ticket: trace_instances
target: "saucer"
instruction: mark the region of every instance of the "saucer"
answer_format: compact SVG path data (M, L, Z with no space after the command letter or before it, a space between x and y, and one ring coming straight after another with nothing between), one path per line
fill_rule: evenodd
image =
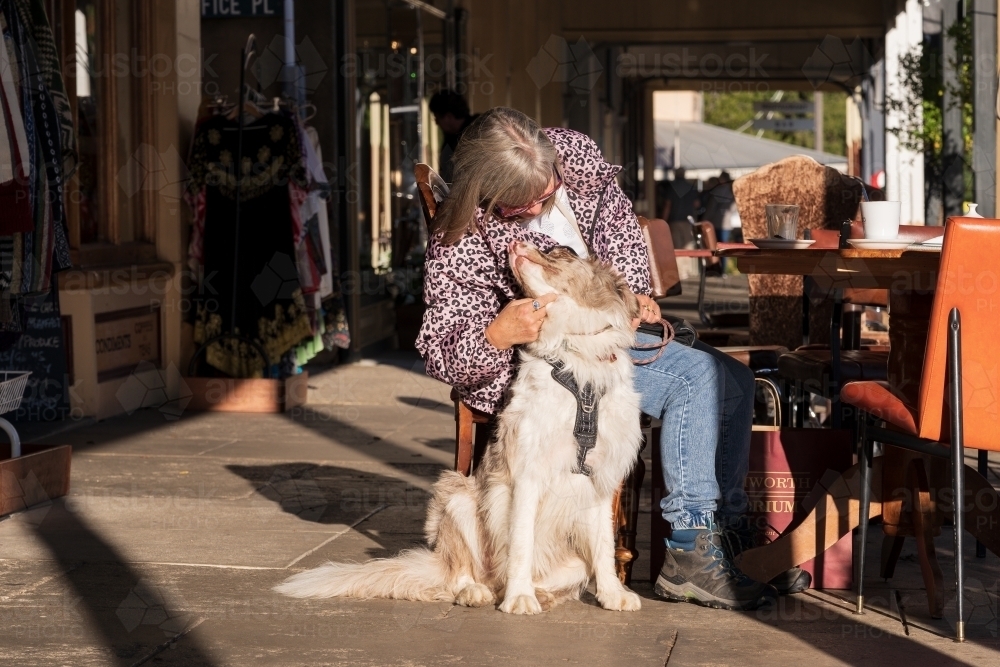
M805 249L815 243L815 240L793 239L783 239L765 238L763 239L750 239L750 242L761 249Z
M911 241L900 240L896 239L849 239L848 243L858 249L881 250L885 250L904 249L912 245Z

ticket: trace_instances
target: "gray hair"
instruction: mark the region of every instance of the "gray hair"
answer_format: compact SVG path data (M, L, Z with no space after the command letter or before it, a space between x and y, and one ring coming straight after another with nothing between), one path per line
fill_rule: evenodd
M434 219L434 231L443 234L442 243L453 244L476 226L476 208L483 207L486 221L492 217L495 205L518 206L532 201L544 195L555 171L561 171L557 150L536 123L523 113L506 107L496 107L482 114L465 130L453 156L454 178L449 196L442 204ZM550 210L555 198L551 198L545 202L544 212Z

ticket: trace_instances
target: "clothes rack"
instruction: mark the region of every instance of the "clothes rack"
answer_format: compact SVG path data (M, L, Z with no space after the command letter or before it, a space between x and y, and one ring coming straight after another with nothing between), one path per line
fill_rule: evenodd
M235 327L238 301L237 294L239 263L239 240L242 186L244 179L241 168L242 164L243 138L245 123L245 115L242 111L246 97L245 75L251 58L255 55L255 35L251 33L241 51L240 84L240 98L238 107L241 111L238 115L237 159L235 165L235 175L236 186L233 281L230 326ZM269 377L271 372L271 361L263 346L251 337L239 334L234 331L229 331L210 338L203 343L192 357L188 367L188 375L193 377L198 358L205 353L210 345L228 338L246 342L257 350L264 362L264 371Z

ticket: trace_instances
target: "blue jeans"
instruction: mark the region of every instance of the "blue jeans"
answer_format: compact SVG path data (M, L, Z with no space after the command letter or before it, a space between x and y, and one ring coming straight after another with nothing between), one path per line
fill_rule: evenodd
M670 342L659 359L650 364L635 366L634 384L641 397L641 408L644 413L662 420L660 450L667 496L660 501L663 517L675 529L706 527L716 514L723 521L746 511L747 501L744 485L747 473L753 408L754 376L749 368L725 354L698 341L693 348ZM633 351L631 356L638 361L655 356L655 351ZM656 337L641 333L636 336L637 343L658 342Z

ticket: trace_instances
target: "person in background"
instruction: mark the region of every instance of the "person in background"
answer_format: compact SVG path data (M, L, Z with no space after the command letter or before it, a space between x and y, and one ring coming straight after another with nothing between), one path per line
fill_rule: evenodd
M718 240L728 243L731 226L727 227L727 219L730 215L731 209L735 208L735 201L732 186L732 178L728 172L722 171L719 177L711 179L707 182L705 189L702 194L702 198L705 203L705 211L702 219L713 223Z
M450 89L445 89L434 94L429 103L429 108L435 122L442 131L444 138L443 144L439 157L439 174L446 182L451 183L453 179L453 170L452 159L454 152L463 133L476 117L470 114L469 106L460 94Z
M696 183L686 179L684 167L678 167L674 173L674 179L668 182L666 202L664 206L662 218L668 222L686 221L689 216L696 217L696 212L700 206L699 199L699 194Z

